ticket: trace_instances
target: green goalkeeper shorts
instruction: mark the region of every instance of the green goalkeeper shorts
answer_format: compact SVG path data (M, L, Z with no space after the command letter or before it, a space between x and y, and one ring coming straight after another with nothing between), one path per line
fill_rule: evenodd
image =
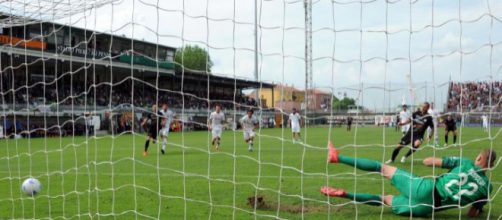
M434 208L433 205L434 188L434 184L433 180L421 177L417 177L409 173L399 169L398 168L391 180L391 184L397 188L401 194L393 197L392 204L392 209L395 214L409 216L410 214L413 216L423 217L428 215L432 213Z

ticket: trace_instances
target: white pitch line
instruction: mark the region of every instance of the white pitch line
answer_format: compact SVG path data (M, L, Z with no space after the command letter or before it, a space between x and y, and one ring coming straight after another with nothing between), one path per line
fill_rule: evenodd
M115 173L105 172L94 173L82 172L78 172L76 173L65 173L65 175L88 175L111 176L147 176L154 177L158 176L169 177L181 177L184 175L178 174L170 174L160 173L162 174L138 172L137 173L125 172L119 172ZM354 179L367 180L371 180L380 181L382 178L360 177L354 178L353 173L341 173L349 176L347 177L338 176L342 174L335 174L336 176L302 176L301 175L295 176L282 176L283 179L297 179L306 178L310 179L323 178L344 179L352 180ZM233 178L233 175L211 175L208 177L219 178ZM208 176L205 174L188 174L184 177L196 177L200 178L203 176ZM236 177L245 178L258 178L258 176L254 175L236 175ZM271 179L278 179L278 176L264 175L259 178ZM32 174L39 176L46 175L48 172L32 172ZM9 179L27 178L31 176L28 175L18 177L13 177ZM493 180L491 184L502 185L502 182L495 182ZM7 171L0 171L1 174L10 173ZM54 174L54 173L50 175L60 175L60 173Z

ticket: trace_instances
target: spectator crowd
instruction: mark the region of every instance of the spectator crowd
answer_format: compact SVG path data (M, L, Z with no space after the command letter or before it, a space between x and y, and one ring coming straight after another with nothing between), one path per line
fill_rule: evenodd
M497 111L501 109L501 105L500 100L502 96L502 82L495 81L497 82L466 82L462 83L454 82L450 83L449 90L447 106L449 111L489 111L491 106L491 111Z
M25 106L28 104L34 106L45 104L49 105L55 103L59 103L59 105L88 106L110 106L114 107L123 104L132 104L137 107L147 108L156 103L167 103L173 108L182 108L194 110L199 109L207 109L209 104L220 103L223 109L245 109L251 107L256 107L258 104L256 100L247 97L240 93L215 91L209 93L209 98L207 91L188 90L185 88L183 94L179 91L170 91L162 89L158 89L139 81L134 81L134 87L131 79L114 84L112 87L109 83L94 84L88 83L84 88L84 83L74 81L73 85L59 83L41 84L43 83L30 82L28 86L24 85L22 80L16 80L13 89L7 82L3 81L2 89L4 93L4 104L15 104L18 106Z

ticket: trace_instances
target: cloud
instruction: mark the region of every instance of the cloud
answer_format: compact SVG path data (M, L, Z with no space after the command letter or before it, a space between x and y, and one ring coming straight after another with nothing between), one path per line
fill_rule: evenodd
M411 4L405 0L390 4L383 0L365 3L362 8L359 2L352 4L341 4L328 0L319 0L313 6L313 50L314 84L319 87L343 88L348 86L357 87L360 83L384 85L388 84L410 85L406 76L411 73L414 83L433 82L437 85L430 85L431 92L442 84L450 80L467 80L485 79L487 74L491 74L500 80L500 67L502 63L502 44L494 45L493 50L485 45L502 41L502 24L485 14L491 14L501 19L502 1L490 0L490 11L486 1L461 1L460 9L457 1L416 1ZM85 18L74 25L129 36L176 47L186 44L197 44L208 49L215 64L213 71L233 76L254 78L254 0L205 0L166 1L148 0L123 0L86 13ZM305 84L305 68L304 51L305 47L304 12L302 1L259 1L260 80L292 84L302 89ZM385 106L400 102L402 93L387 94ZM372 90L364 96L379 100L383 99L384 90ZM73 23L84 14L76 14L72 18ZM460 37L462 41L462 55L458 53ZM462 21L472 21L459 24L459 13ZM445 100L440 94L433 98ZM70 22L67 18L60 20L64 23ZM477 53L465 54L473 50Z

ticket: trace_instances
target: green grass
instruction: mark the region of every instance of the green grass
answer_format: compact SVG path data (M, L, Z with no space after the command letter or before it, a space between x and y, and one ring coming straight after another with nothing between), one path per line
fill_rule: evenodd
M210 150L208 132L171 133L167 154L161 156L156 145L150 146L150 156L142 157L144 135L121 135L100 137L86 141L85 137L9 140L0 140L0 219L18 218L55 219L69 218L132 219L158 218L163 219L238 219L268 219L276 217L288 219L356 219L407 219L392 214L390 208L369 206L342 199L328 199L319 193L319 188L325 184L359 192L396 194L397 190L377 174L359 171L344 165L330 165L326 163L325 147L328 137L332 139L345 155L369 158L381 161L389 158L393 144L398 142L400 134L391 129L375 128L368 127L346 132L344 128L336 128L330 133L327 128L308 128L307 133L307 142L311 147L290 143L290 130L264 129L255 144L255 151L251 153L247 151L241 132L224 131L221 152ZM463 128L461 138L462 143L470 142L462 149L463 156L474 158L480 149L489 147L492 142L495 149L500 149L502 139L474 141L488 136L479 128ZM395 165L418 175L433 175L433 169L421 165L419 159L431 156L460 155L460 149L455 147L433 151L429 146L413 155L416 161ZM42 192L34 198L24 196L20 191L21 182L30 175L38 178L43 184ZM497 194L480 218L498 218L502 216L502 196ZM465 216L467 208L450 210L434 214L436 219L454 219ZM256 194L264 197L268 207L257 210L247 205L247 198ZM499 166L490 173L495 191L501 187L502 170ZM435 173L446 172L438 168ZM382 148L384 141L388 147ZM361 146L353 147L354 143Z

